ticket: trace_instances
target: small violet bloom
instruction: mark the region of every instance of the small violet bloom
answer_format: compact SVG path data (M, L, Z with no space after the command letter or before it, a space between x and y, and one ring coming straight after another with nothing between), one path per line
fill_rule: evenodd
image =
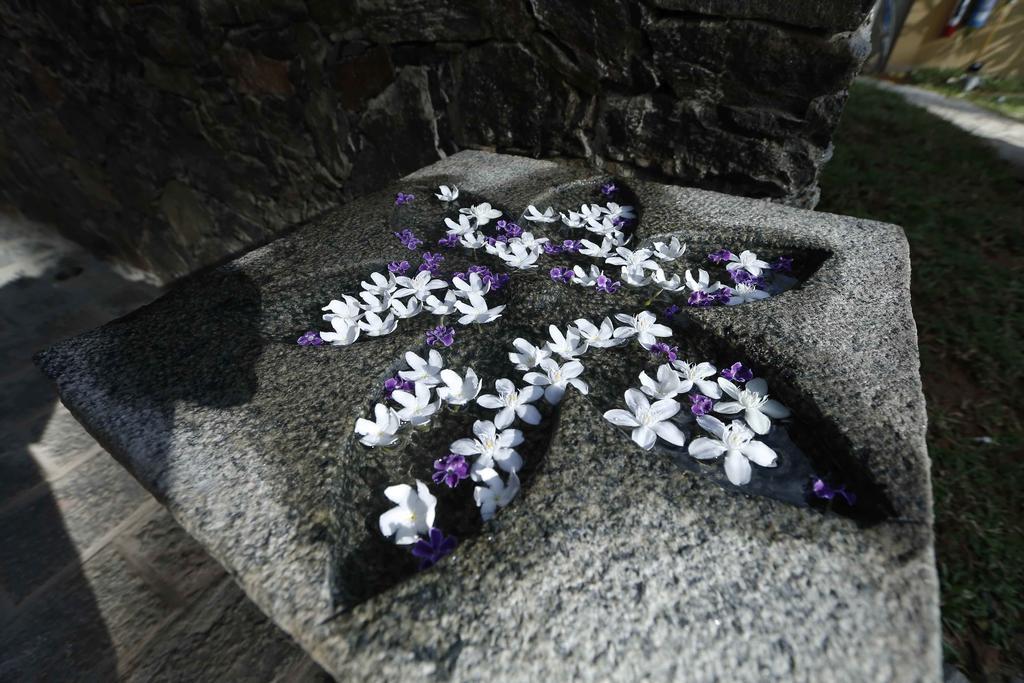
M708 295L716 302L722 304L728 304L734 294L731 288L724 286Z
M423 262L418 268L418 272L429 271L433 274L440 268L440 264L444 261L444 256L439 253L423 252L421 255Z
M699 307L710 307L717 301L715 296L704 291L694 291L689 295L687 302L690 306Z
M562 253L562 247L553 243L549 242L545 242L542 247L545 254L552 255L556 255Z
M711 412L713 405L712 399L706 396L698 394L692 394L690 397L691 405L690 409L692 414L695 416L705 415Z
M793 258L785 256L780 256L775 262L771 264L770 268L775 271L782 272L792 272Z
M580 241L568 239L562 242L561 249L563 253L578 253L581 247Z
M722 249L708 255L708 259L713 263L720 264L730 261L734 256L730 250Z
M674 361L678 359L678 346L670 346L666 343L661 342L657 342L650 347L650 352L655 355L659 355L664 354L668 361Z
M574 272L570 269L565 269L558 267L550 269L549 275L552 280L559 283L568 284L572 281Z
M455 331L454 328L450 328L443 325L438 326L426 332L426 341L429 346L433 346L442 345L449 348L454 342Z
M393 261L388 264L388 268L389 272L399 275L403 275L411 268L410 264L406 259L401 261Z
M668 318L672 318L681 311L680 307L674 304L672 304L664 309L664 315Z
M453 248L459 244L460 235L453 233L449 233L444 237L438 240L438 245L448 249Z
M444 536L440 530L432 527L429 531L427 540L421 539L412 546L412 554L421 560L418 569L423 570L431 567L443 558L453 552L457 545L457 540L455 536Z
M410 203L415 199L415 195L411 194L407 194L400 192L396 195L395 205L402 205Z
M393 233L406 248L412 250L416 250L423 242L415 236L411 229L405 229L401 231Z
M296 342L301 346L318 346L324 343L320 336L319 331L311 330L304 333Z
M394 391L398 390L412 393L415 387L414 382L402 379L399 375L385 380L384 386L384 394L387 398L391 398Z
M614 194L618 189L614 182L609 181L601 186L601 193L605 196L610 196Z
M831 500L837 496L844 498L848 505L854 505L857 499L855 494L846 490L845 484L835 487L830 486L826 481L816 477L812 485L812 490L815 496L821 499L827 500Z
M455 488L461 480L469 478L470 467L468 462L464 456L452 453L434 461L434 472L432 476L433 481L437 484L443 483L450 488Z
M739 383L744 383L750 381L754 377L752 370L743 366L739 361L727 368L721 370L720 374L723 378Z
M743 269L734 269L729 272L730 276L737 285L747 285L755 287L762 287L766 284L764 278L760 276L755 276Z
M600 274L596 280L595 285L596 290L608 294L612 294L618 292L621 287L621 283L615 281L603 274Z

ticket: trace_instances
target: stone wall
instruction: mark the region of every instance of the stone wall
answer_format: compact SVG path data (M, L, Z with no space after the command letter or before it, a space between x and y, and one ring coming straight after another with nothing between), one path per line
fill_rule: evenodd
M148 3L137 0L0 1L3 94L0 98L0 196L29 214L56 224L69 236L94 250L168 281L462 148L483 147L525 155L579 157L610 170L805 206L816 203L818 173L830 155L830 141L851 81L867 52L865 19L871 0L586 0L194 0L178 3Z

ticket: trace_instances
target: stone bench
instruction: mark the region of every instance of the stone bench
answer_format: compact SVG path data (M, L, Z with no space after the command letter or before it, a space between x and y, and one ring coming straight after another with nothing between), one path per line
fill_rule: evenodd
M937 581L932 548L931 495L906 242L898 227L706 192L635 181L627 189L641 213L636 240L675 233L693 249L746 246L797 254L805 265L799 286L762 302L687 312L676 341L755 365L794 414L794 456L741 489L682 454L641 451L601 416L636 374L613 362L601 366L590 397L568 396L530 451L520 496L491 522L472 528L453 555L426 572L395 569L391 546L375 533L377 516L390 505L380 494L388 484L430 477L393 453L364 448L353 435L353 424L380 397L380 386L406 350L421 350L427 321L412 320L391 335L340 347L299 347L295 338L319 321L320 307L395 259L410 257L391 232L415 226L434 239L444 232L431 190L445 183L517 215L529 204L565 209L604 180L575 167L480 152L462 152L218 268L189 278L163 298L128 317L55 346L38 360L75 416L229 570L257 605L340 680L807 680L938 681L941 666ZM623 305L553 283L542 270L511 281L505 324L460 331L448 365L477 367L489 389L508 353L502 329L527 330L541 340L549 323L564 325L583 314L598 320ZM805 473L825 469L843 474L863 498L859 511L839 515L806 497ZM395 207L398 191L417 194L413 206Z

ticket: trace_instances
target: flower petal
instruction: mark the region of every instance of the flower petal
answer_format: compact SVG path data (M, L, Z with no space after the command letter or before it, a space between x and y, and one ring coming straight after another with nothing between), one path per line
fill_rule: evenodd
M727 450L721 441L704 437L700 437L692 441L689 445L689 454L693 457L700 460L711 459L718 457Z
M790 417L791 411L785 406L779 402L773 399L768 399L760 408L762 412L772 418L778 419Z
M657 436L653 429L643 426L633 429L631 436L632 440L646 450L650 450L655 444Z
M681 447L686 444L686 436L676 425L670 422L663 422L656 424L653 428L660 438L668 442Z
M763 467L777 467L777 455L774 450L762 442L753 440L744 445L741 450L744 456L755 463Z
M744 408L740 403L733 401L720 401L715 403L713 407L714 411L720 413L729 415L738 413L744 410Z
M617 426L624 427L638 427L640 424L634 415L628 411L620 409L613 409L604 413L604 418L608 421Z
M663 421L672 417L678 413L682 406L675 399L662 399L651 405L650 412L651 417L657 421Z
M727 477L732 484L739 486L749 483L751 476L751 467L748 460L738 451L732 450L727 453L724 464Z
M767 434L770 429L771 425L769 418L759 410L752 408L747 408L744 413L744 417L749 426L755 433L760 435Z

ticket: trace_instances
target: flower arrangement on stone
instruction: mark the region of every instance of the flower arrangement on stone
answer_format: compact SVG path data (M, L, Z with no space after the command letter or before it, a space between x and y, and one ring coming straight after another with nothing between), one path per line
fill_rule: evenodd
M654 357L666 360L650 373L640 372L639 386L625 389L625 407L606 411L605 420L627 432L640 449L651 450L660 441L703 461L721 461L729 481L740 487L751 481L754 466L775 467L779 456L758 438L770 431L773 420L787 419L790 411L769 396L767 383L738 363L720 371L708 362L687 363L671 342L672 330L650 310L617 313L598 322L580 318L565 326L549 325L549 340L514 339L507 358L522 379L494 378L492 394L473 368L446 368L440 350L454 345L458 330L446 324L450 316L461 326L490 324L502 317L506 305L489 300L510 278L481 264L446 276L441 270L444 256L424 251L414 274L409 260L392 261L385 272L373 272L361 284L362 292L332 300L321 310L332 330L307 332L297 341L304 346L349 346L364 337L384 336L425 312L441 317L441 322L425 332L430 349L425 358L411 351L404 354L405 368L384 383L383 400L372 407L372 419L360 417L354 425L360 443L369 448L398 448L411 431L428 428L446 409L479 411L470 434L452 441L427 474L434 485L454 489L469 482L482 520L490 520L519 494L523 456L515 449L524 442L524 430L538 426L544 417L537 404L559 405L569 390L588 395L585 358L590 353L635 342ZM664 270L688 251L677 237L633 248L627 230L636 217L633 207L609 201L563 212L529 205L521 218L532 225L589 231L591 238L553 240L507 220L487 202L459 208L456 215L444 218L445 236L440 246L483 250L511 269L530 271L547 255L575 255L601 262L550 270L549 277L559 284L590 288L611 296L623 287L649 287L681 298L664 309L666 319L681 312L680 306L736 305L770 297L769 279L792 268L792 260L783 257L771 265L750 251L721 250L708 255L711 263L722 265L734 284L725 286L703 269L673 273ZM457 540L434 526L437 500L426 483L418 480L386 487L383 495L395 505L379 518L380 532L397 544L409 546L424 569L454 550ZM445 205L458 207L459 188L442 184L434 196ZM410 228L393 233L404 247L416 251L424 242ZM819 497L848 494L821 483ZM395 205L409 204L415 196L399 192ZM600 190L608 198L619 190L612 182ZM726 425L716 414L733 420Z

